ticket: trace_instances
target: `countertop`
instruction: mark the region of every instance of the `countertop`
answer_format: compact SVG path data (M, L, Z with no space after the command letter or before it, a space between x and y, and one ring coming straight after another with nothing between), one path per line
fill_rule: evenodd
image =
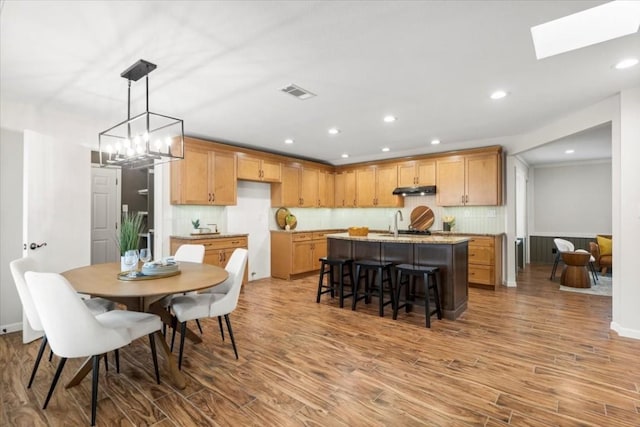
M385 232L381 233L370 232L367 236L351 236L347 233L328 234L326 237L347 240L389 243L420 244L456 244L466 242L470 239L459 235L451 235L447 236L439 235L400 235L397 237L390 233Z
M342 228L330 228L326 229L296 229L292 230L278 229L271 229L270 232L292 233L297 233L318 232L328 232L335 233L342 232L346 229Z
M213 234L191 235L182 236L176 235L171 235L170 238L189 240L217 239L223 238L245 237L249 234L231 233L220 233L218 234Z

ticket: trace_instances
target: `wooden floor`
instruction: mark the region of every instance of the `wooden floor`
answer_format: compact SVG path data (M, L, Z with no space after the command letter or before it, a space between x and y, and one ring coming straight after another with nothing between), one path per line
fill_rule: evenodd
M421 313L400 314L398 321L377 316L375 304L359 306L357 312L338 308L337 301L327 298L315 304L316 276L291 282L272 279L251 282L242 293L239 307L231 316L241 359L235 360L229 339L222 343L215 321L204 320L204 344L187 344L183 370L189 380L186 390L177 390L168 383L154 384L148 341L143 339L121 351L121 374L101 372L97 425L210 426L421 426L425 425L450 426L636 426L640 425L640 341L621 338L610 330L611 298L558 291L558 281L548 281L550 266L533 266L518 278L519 288L491 290L469 289L469 308L457 321L433 320L431 330L426 330ZM40 410L55 367L44 360L31 390L25 389L39 342L22 345L20 333L0 337L0 425L89 425L90 379L71 389L58 388L47 410ZM66 382L80 362L69 361L62 379Z

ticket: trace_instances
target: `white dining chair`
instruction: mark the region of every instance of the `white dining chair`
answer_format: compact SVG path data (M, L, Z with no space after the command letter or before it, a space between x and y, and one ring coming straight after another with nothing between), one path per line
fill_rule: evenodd
M31 329L36 332L43 332L44 330L25 280L25 273L28 271L38 271L37 263L32 257L25 257L14 260L10 262L10 268L27 321ZM93 315L97 315L114 309L116 305L112 302L103 298L84 299L84 303ZM44 334L41 343L32 371L28 384L29 389L33 382L43 354L47 344L47 336Z
M73 288L63 276L53 273L25 272L25 279L27 286L50 346L54 353L61 358L43 406L46 409L62 371L68 358L92 357L93 366L91 426L95 425L97 401L99 365L102 354L118 349L145 335L149 336L157 383L159 383L159 375L155 343L153 333L160 330L162 322L158 316L153 314L121 310L114 310L94 316L78 296Z
M224 316L229 334L230 335L236 359L238 359L238 354L229 317L229 314L236 309L244 276L244 272L247 263L248 251L240 247L234 251L234 255L238 252L237 259L234 264L238 270L229 273L229 279L231 279L231 283L226 293L202 293L179 296L175 297L172 301L172 309L181 327L181 332L178 365L180 370L182 361L184 348L184 341L186 333L186 326L188 321L208 317L213 317ZM177 326L173 332L171 348L173 348Z
M203 263L205 252L205 246L201 244L184 244L180 245L173 256L174 260L178 262L186 262ZM174 295L169 295L163 298L160 303L166 310L170 310L171 302L174 297L183 294L176 294ZM196 322L201 334L203 332L200 323ZM166 335L166 326L163 324L163 334Z
M242 250L234 250L231 257L226 265L225 270L229 273L229 277L223 282L217 285L197 292L200 293L210 293L225 294L230 290L234 283L235 275L241 272L244 280L244 271L245 267L243 267L244 254ZM222 322L222 316L218 316L218 323L222 339L224 342L224 332Z

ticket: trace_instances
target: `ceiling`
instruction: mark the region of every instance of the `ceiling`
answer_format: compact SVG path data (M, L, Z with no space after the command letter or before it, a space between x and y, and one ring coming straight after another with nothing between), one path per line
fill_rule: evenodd
M150 111L184 119L185 134L339 164L470 147L502 137L527 133L574 111L593 104L640 82L640 65L623 71L611 68L618 60L640 53L640 33L537 61L529 27L595 6L603 1L370 1L289 1L195 2L109 1L0 1L0 88L3 105L14 102L36 105L44 111L54 110L96 124L95 134L126 118L126 81L119 74L141 58L159 65L150 75ZM306 100L298 99L279 90L292 82L318 95ZM133 84L133 113L143 112L144 80ZM494 102L488 95L496 89L506 89L508 97ZM393 123L382 122L387 113L399 118ZM328 128L337 126L342 133L329 135ZM429 144L434 137L442 141L439 146ZM284 145L285 138L295 139L292 145Z

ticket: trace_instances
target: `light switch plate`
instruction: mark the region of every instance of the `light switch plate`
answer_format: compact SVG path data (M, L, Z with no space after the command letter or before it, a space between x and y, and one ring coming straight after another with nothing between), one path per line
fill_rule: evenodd
M127 213L128 211L128 204L123 204L122 207L122 211L123 213Z

